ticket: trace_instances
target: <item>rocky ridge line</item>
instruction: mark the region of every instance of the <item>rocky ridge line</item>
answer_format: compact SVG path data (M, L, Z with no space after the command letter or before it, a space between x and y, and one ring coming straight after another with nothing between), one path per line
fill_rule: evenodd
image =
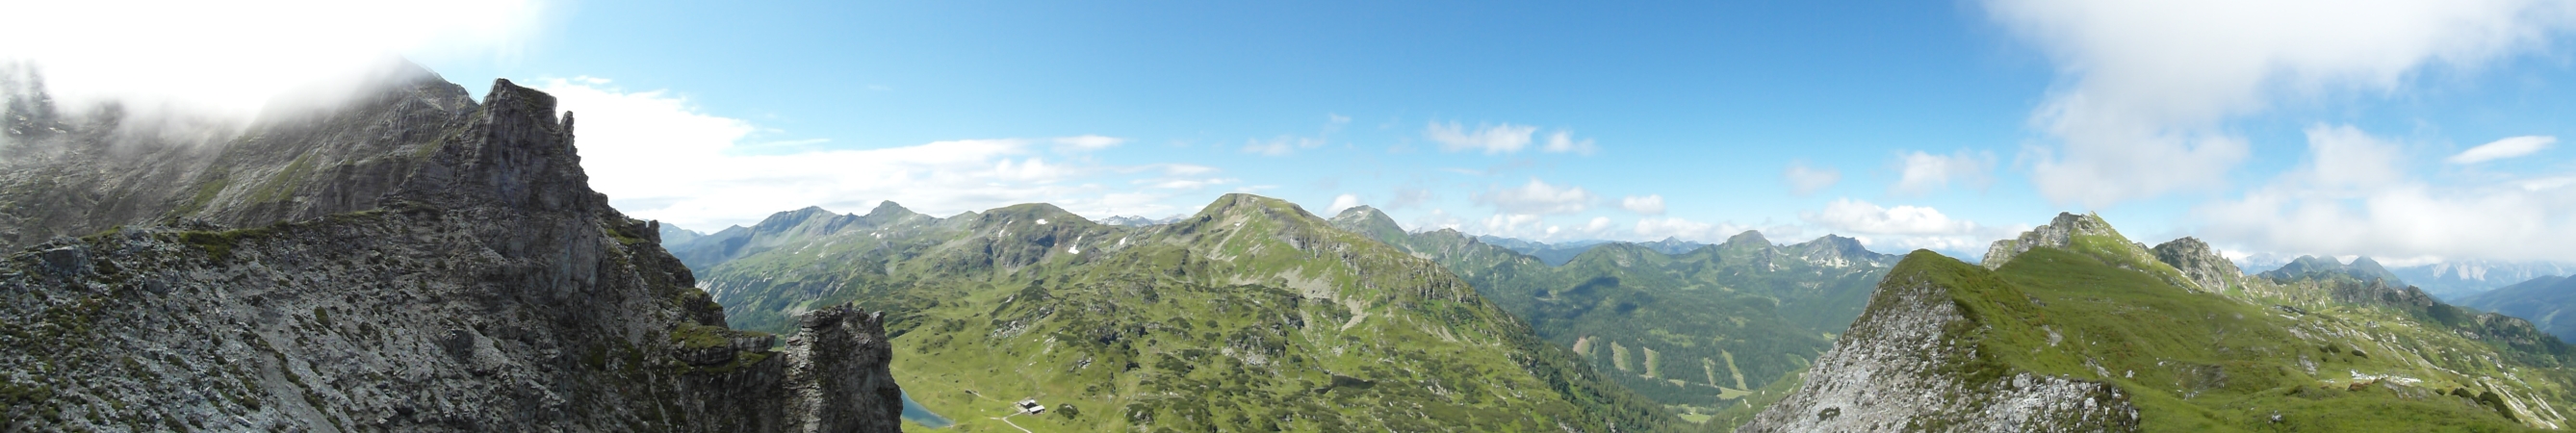
M80 123L58 137L12 137L12 156L35 148L48 157L15 160L0 185L15 206L0 206L0 224L22 236L115 226L82 238L51 238L0 263L0 315L23 318L1 325L0 420L16 430L349 430L898 431L900 407L880 318L840 307L811 313L784 350L770 350L774 336L725 329L722 315L681 263L657 246L658 225L624 217L588 187L573 142L572 116L555 117L553 97L500 80L483 104L434 104L410 96L435 87L412 82L322 116L281 121L253 131L339 131L301 141L252 138L157 153L177 163L83 151L152 145L84 141ZM190 174L238 180L182 192L119 187ZM383 139L348 147L350 134ZM67 214L44 203L82 203Z
M1872 431L2123 431L2136 429L2139 415L2121 389L2105 383L2020 371L2004 377L1980 381L1963 374L1960 367L1978 357L1976 344L1954 331L1978 326L1960 313L1946 286L1925 276L1929 272L1952 272L1924 262L1941 261L1966 269L1967 265L1921 251L1909 256L1880 285L1870 302L1871 308L1815 364L1799 390L1764 410L1738 432Z

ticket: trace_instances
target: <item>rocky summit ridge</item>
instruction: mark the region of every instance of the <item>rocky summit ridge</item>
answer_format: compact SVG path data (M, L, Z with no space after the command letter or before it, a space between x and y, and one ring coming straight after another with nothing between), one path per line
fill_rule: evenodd
M1861 318L1816 362L1805 383L1743 427L1742 431L2493 431L2563 428L2576 376L2566 369L2576 352L2522 319L2443 304L2418 289L2331 272L2280 278L2247 278L2201 241L2185 237L2148 249L2119 235L2097 216L2062 214L2051 224L1997 244L1981 267L1927 251L1910 253L1878 286Z
M2014 257L2031 249L2044 247L2069 248L2085 236L2102 237L2119 237L2118 233L2096 214L2077 215L2070 213L2060 213L2048 224L2037 227L2015 238L1996 240L1980 264L1989 269L2000 268Z
M553 97L500 79L480 104L415 65L341 107L263 120L237 135L202 134L203 141L169 140L172 134L122 134L114 107L77 117L32 104L10 104L12 124L0 164L0 243L16 251L0 261L0 318L0 400L0 421L13 430L426 431L896 431L901 408L881 316L835 306L807 313L781 349L774 335L733 330L682 264L658 247L658 224L626 218L586 185L569 112L557 117ZM12 93L12 102L43 98Z

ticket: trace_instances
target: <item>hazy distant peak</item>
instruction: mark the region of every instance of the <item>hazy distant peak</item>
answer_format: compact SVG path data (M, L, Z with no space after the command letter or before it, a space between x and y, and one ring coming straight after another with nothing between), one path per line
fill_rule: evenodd
M1249 215L1253 213L1288 212L1298 215L1317 218L1299 206L1284 200L1247 193L1229 193L1221 197L1202 209L1200 216L1220 216Z
M1869 251L1856 238L1846 237L1828 234L1795 246L1810 246L1825 247L1846 253L1857 252L1867 253L1871 255L1878 255L1877 253Z
M2263 277L2278 281L2285 281L2342 275L2364 282L2382 281L2391 286L2405 286L2401 279L2374 260L2367 257L2356 258L2351 264L2345 264L2332 257L2326 256L2302 256L2281 268L2259 274Z
M1730 237L1722 244L1731 247L1747 246L1745 245L1768 247L1773 244L1762 234L1758 231L1752 230L1748 230ZM1668 238L1667 242L1677 240Z
M1391 221L1391 218L1380 210L1368 205L1358 205L1347 208L1340 212L1334 217L1335 219L1352 218L1387 219Z
M1034 224L1088 223L1091 221L1049 203L1025 203L988 210L979 217L987 223Z
M877 218L899 216L912 215L916 213L890 200L885 200L869 212L866 216L872 218Z
M753 227L768 227L773 228L799 225L816 218L827 218L839 216L818 206L809 206L800 209L775 213L758 223Z
M1149 219L1142 216L1134 216L1113 216L1101 219L1099 223L1107 225L1137 227L1168 224L1179 221L1183 216L1174 215L1159 219Z
M1402 236L1406 233L1392 218L1375 208L1364 205L1347 208L1329 220L1332 226L1363 235L1375 239L1384 240Z

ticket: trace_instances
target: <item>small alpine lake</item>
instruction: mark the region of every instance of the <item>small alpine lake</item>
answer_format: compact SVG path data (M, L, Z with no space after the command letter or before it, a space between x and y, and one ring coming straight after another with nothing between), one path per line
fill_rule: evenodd
M917 402L906 391L900 396L903 404L902 418L929 428L944 428L952 426L954 422L933 412Z

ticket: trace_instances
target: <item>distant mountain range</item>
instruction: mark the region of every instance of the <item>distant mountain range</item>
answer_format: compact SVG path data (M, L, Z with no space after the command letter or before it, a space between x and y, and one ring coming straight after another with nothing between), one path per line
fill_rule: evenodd
M1551 243L1488 235L1479 235L1474 238L1481 242L1535 257L1551 266L1561 266L1594 247L1614 243L1626 243L1669 255L1684 254L1710 244L1680 240L1674 237L1652 242L1622 242L1603 240L1580 240Z
M1550 243L1440 230L1411 233L1365 205L1322 220L1287 202L1234 194L1189 217L1096 224L1041 203L935 218L888 203L863 215L802 209L710 234L665 228L665 245L698 274L736 327L778 330L807 306L846 303L888 310L901 381L932 410L970 413L995 396L1039 395L1121 415L1107 418L1045 418L1048 429L1510 430L1539 424L1524 411L1629 431L1838 431L1891 426L1974 426L1988 430L2230 430L2277 425L2330 431L2436 424L2478 429L2561 427L2576 384L2576 352L2551 334L2557 309L2504 310L2538 322L2443 303L2375 260L2305 256L2252 276L2205 243L2187 237L2151 247L2128 240L2098 216L2066 214L2015 238L1998 241L1976 266L1926 251L1885 256L1838 235L1784 245L1747 231L1722 243L1581 241ZM2575 289L2549 278L2491 293L2499 305L2541 308ZM1520 400L1456 398L1464 389L1523 389Z
M1139 227L1174 223L1181 219L1182 215L1174 215L1160 219L1150 219L1139 216L1114 216L1102 219L1100 223L1105 225Z
M895 353L893 373L913 399L930 410L961 419L988 419L1021 397L1073 408L1013 421L1036 431L1668 431L1696 429L1598 371L1568 348L1542 339L1530 326L1437 263L1341 229L1287 201L1234 193L1218 199L1194 215L1137 226L1098 224L1048 204L1025 204L939 218L920 214L888 202L864 214L836 214L816 208L780 212L751 227L733 227L673 248L738 327L789 330L798 314L817 306L851 303L884 310Z
M1671 240L1656 243L1586 242L1553 245L1507 238L1468 236L1452 230L1407 232L1378 210L1363 205L1345 210L1330 220L1336 228L1368 235L1419 257L1430 258L1471 283L1481 294L1530 323L1544 339L1570 349L1628 389L1696 417L1709 417L1706 428L1728 430L1800 383L1800 375L1861 312L1871 288L1897 257L1869 252L1850 237L1828 236L1798 244L1776 245L1750 230L1715 246ZM1543 253L1575 252L1572 258L1550 264L1513 246Z
M2442 299L2461 299L2466 296L2543 276L2561 276L2576 275L2576 264L2559 262L2531 261L2520 262L2481 260L2453 260L2426 264L2384 268L2387 274L2400 279ZM2299 259L2310 257L2265 253L2237 259L2233 262L2241 269L2272 269L2291 265Z
M2467 296L2544 276L2563 276L2576 275L2576 264L2553 262L2514 262L2471 260L2463 260L2389 269L2398 277L2444 299L2463 299Z
M2351 278L2361 282L2377 282L2392 286L2405 286L2403 280L2383 267L2377 262L2367 257L2359 257L2348 265L2330 257L2302 256L2277 269L2261 273L2257 276L2282 282L2340 276Z
M2460 305L2504 314L2529 320L2542 329L2564 340L2576 340L2576 315L2565 314L2576 310L2576 277L2542 276L2530 280L2485 292L2467 295L2458 300Z

